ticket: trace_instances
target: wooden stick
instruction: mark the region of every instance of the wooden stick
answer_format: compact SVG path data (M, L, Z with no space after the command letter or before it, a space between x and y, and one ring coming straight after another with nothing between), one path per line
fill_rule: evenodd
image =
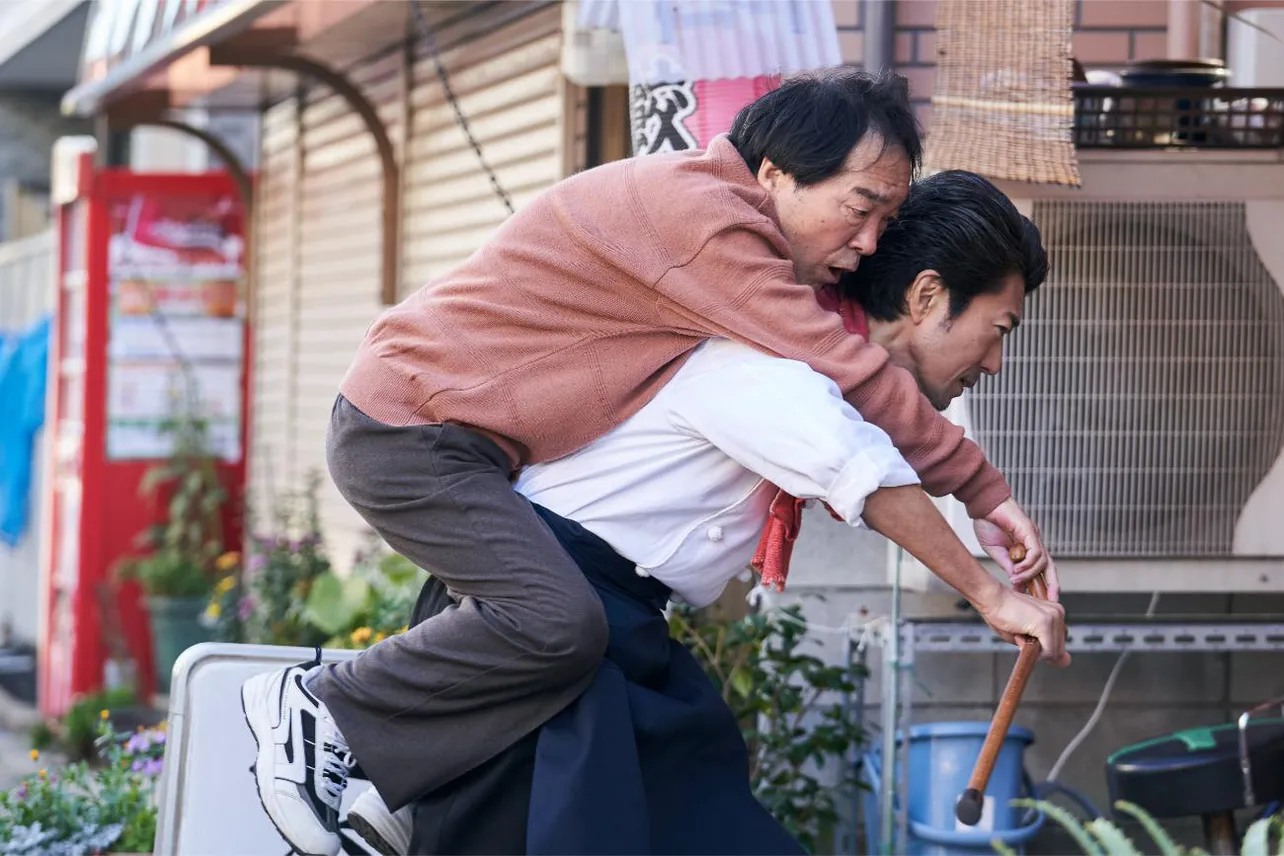
M973 826L979 822L983 808L983 795L1027 683L1041 652L1040 642L1033 638L1023 636L1018 657L999 702L966 789L956 805L956 816L964 825ZM1040 574L1028 584L1026 592L1042 600L1047 600L1046 582ZM1023 548L1019 546L1010 549L1010 555L1014 562L1019 562L1025 555Z

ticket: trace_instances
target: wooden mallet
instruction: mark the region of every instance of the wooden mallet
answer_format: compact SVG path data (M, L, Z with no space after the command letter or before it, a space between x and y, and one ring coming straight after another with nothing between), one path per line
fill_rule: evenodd
M1001 697L967 786L956 806L956 818L965 825L974 826L979 822L983 811L983 795L1025 687L1041 652L1041 646L1035 638L1024 637L1016 663ZM1046 583L1041 574L1028 582L1028 593L1042 600L1047 600ZM1009 555L1015 563L1021 561L1026 554L1022 546L1010 548Z

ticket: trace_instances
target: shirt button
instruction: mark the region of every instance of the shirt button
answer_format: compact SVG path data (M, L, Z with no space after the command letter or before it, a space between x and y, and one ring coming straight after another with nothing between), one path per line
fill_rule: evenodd
M710 528L707 533L709 540L717 542L722 540L724 534L722 526L715 525Z
M646 578L651 576L649 572L640 566L636 566L635 571L636 575L643 578Z

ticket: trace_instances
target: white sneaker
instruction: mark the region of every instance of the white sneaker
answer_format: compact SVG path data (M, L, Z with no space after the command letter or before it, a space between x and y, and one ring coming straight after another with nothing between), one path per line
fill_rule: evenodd
M357 797L348 812L346 820L348 825L371 847L384 856L408 856L413 830L413 818L412 807L408 805L392 814L375 788L370 787Z
M267 815L283 838L303 856L337 856L342 844L338 831L338 815L352 760L345 741L324 704L305 688L307 680L320 666L319 661L253 677L243 684L241 693L244 715L258 746L255 774L259 797Z

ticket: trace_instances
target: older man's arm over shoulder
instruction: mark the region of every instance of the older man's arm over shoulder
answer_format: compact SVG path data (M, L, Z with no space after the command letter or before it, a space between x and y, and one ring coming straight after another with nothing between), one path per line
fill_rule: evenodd
M764 356L732 341L712 341L701 359L700 370L673 382L666 401L674 429L706 440L744 467L798 497L824 499L849 525L864 523L907 550L972 603L988 624L1006 639L1027 633L1041 640L1044 658L1062 666L1070 662L1064 651L1064 610L1057 604L1038 602L1003 585L977 563L920 488L918 479L884 431L861 418L861 414L844 401L835 383L801 362Z
M1012 494L1001 473L988 462L980 448L964 437L963 429L942 416L921 393L909 372L889 362L886 350L846 331L838 315L819 306L812 288L795 281L791 264L783 257L765 217L759 222L742 222L726 227L684 264L672 266L655 284L656 290L688 311L693 322L712 325L716 333L787 358L800 360L837 383L845 398L868 420L884 430L921 478L925 491L938 496L952 494L965 504L972 518L984 518Z

